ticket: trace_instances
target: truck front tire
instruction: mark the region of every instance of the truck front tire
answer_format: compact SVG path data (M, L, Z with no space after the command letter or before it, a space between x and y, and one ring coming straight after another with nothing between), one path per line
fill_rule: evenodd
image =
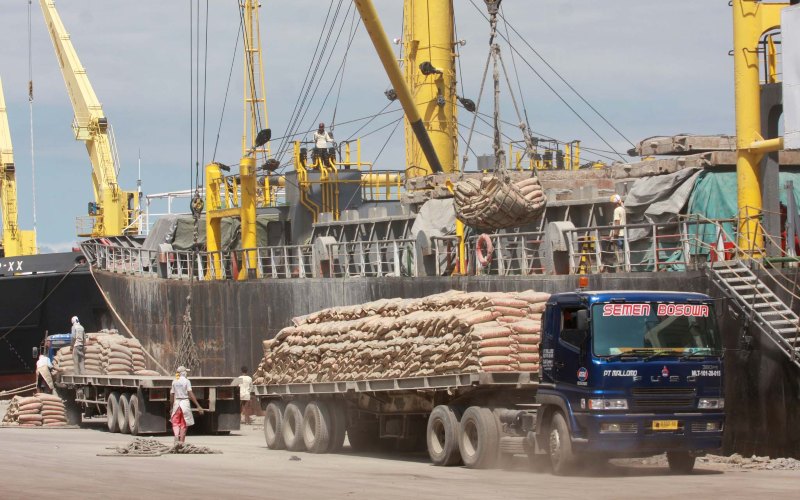
M426 444L429 455L434 465L441 466L452 466L462 464L462 459L459 448L460 428L458 417L454 409L446 405L439 405L434 408L428 419L426 431Z
M694 468L696 457L688 452L684 451L675 451L671 452L667 452L667 459L671 472L679 474L690 474Z
M332 426L332 421L328 406L325 402L317 400L307 404L304 411L302 429L303 442L307 451L316 454L327 453L330 445Z
M272 401L267 406L265 411L264 428L265 439L267 447L272 450L281 450L286 448L283 438L282 429L283 416L285 411L285 404L281 401Z
M497 421L490 409L473 406L468 408L461 417L460 429L459 450L465 466L469 468L484 469L493 468L497 463L499 451L499 440L500 434Z
M109 432L114 433L119 432L118 420L119 408L119 393L115 392L111 392L107 398L106 407L107 425Z
M282 436L287 450L292 451L304 451L303 431L303 417L305 408L305 404L297 401L292 401L286 405L281 428Z
M573 471L577 461L572 449L571 437L568 425L562 413L558 411L553 414L550 425L547 446L553 473L557 475L566 475Z

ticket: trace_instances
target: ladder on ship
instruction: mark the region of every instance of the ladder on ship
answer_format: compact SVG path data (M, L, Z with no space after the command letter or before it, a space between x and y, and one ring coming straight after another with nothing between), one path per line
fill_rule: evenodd
M796 366L800 368L800 317L756 275L747 263L739 259L712 263L710 273L713 281L738 307L744 314L750 324L754 326L782 350Z

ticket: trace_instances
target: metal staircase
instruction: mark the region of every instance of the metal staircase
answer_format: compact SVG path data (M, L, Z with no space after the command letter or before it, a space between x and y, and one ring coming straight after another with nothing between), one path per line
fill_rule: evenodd
M712 263L710 276L720 289L738 305L750 322L769 338L783 351L787 354L794 364L800 367L800 318L774 293L758 277L746 263L740 260L733 260Z

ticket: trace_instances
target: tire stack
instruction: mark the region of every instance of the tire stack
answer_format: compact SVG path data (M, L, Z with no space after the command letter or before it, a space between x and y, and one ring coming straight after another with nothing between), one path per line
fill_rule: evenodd
M264 342L265 355L254 377L257 384L309 383L314 382L398 378L476 372L537 371L539 366L540 317L549 294L532 292L492 293L450 291L418 299L385 299L360 305L327 309L292 320L295 325L282 329L275 338Z
M63 402L58 396L40 393L34 396L22 398L16 397L12 400L6 414L3 419L4 424L17 424L23 427L55 427L67 425L66 410Z

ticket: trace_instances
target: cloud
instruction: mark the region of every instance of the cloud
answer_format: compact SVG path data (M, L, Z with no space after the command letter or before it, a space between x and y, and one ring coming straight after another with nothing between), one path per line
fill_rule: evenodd
M504 13L535 49L632 141L651 135L676 132L731 133L733 129L732 64L727 54L731 44L730 8L723 2L620 0L612 3L575 0L551 0L547 2L504 2ZM190 23L187 3L146 0L130 2L85 1L56 4L116 135L122 166L120 185L129 190L135 186L139 153L146 193L189 188L190 157L203 148L203 140L195 145L189 129L203 116L203 94L199 96L201 116L194 115L190 87ZM75 141L71 130L72 111L39 8L34 1L32 39L38 228L41 239L56 242L74 239L74 217L85 214L87 203L93 197L86 149ZM260 10L269 117L274 137L284 135L326 17L328 1L298 0L291 2L264 2ZM220 120L240 17L235 2L209 2L207 91L205 97L205 161L209 160L216 147L218 161L237 163L241 148L242 84L241 55L235 61L224 119ZM28 53L26 41L27 7L25 2L7 2L0 18L0 61L19 177L21 225L32 225L31 169L27 103ZM389 84L362 26L350 50L341 98L320 106L343 54L341 39L329 66L319 68L320 90L300 128L311 127L320 108L322 120L342 122L375 113L387 104L383 92ZM532 129L563 140L584 139L584 145L608 149L523 62L504 45L503 55L511 70L515 61ZM461 49L459 87L467 97L476 98L487 50L488 25L469 0L454 0L458 35L469 43ZM616 149L623 151L630 147L577 98L516 36L511 36L520 54ZM402 1L380 0L375 3L390 38L402 35ZM377 168L404 168L402 126L385 148ZM374 158L383 147L392 126L365 139L363 158ZM332 36L351 25L344 14L351 2L345 0ZM350 136L362 123L337 127L337 138ZM388 116L377 119L361 132L378 128L394 119ZM504 99L503 116L510 121L516 121L508 99ZM489 151L489 141L481 138L472 145L480 151ZM472 0L482 11L484 2Z

